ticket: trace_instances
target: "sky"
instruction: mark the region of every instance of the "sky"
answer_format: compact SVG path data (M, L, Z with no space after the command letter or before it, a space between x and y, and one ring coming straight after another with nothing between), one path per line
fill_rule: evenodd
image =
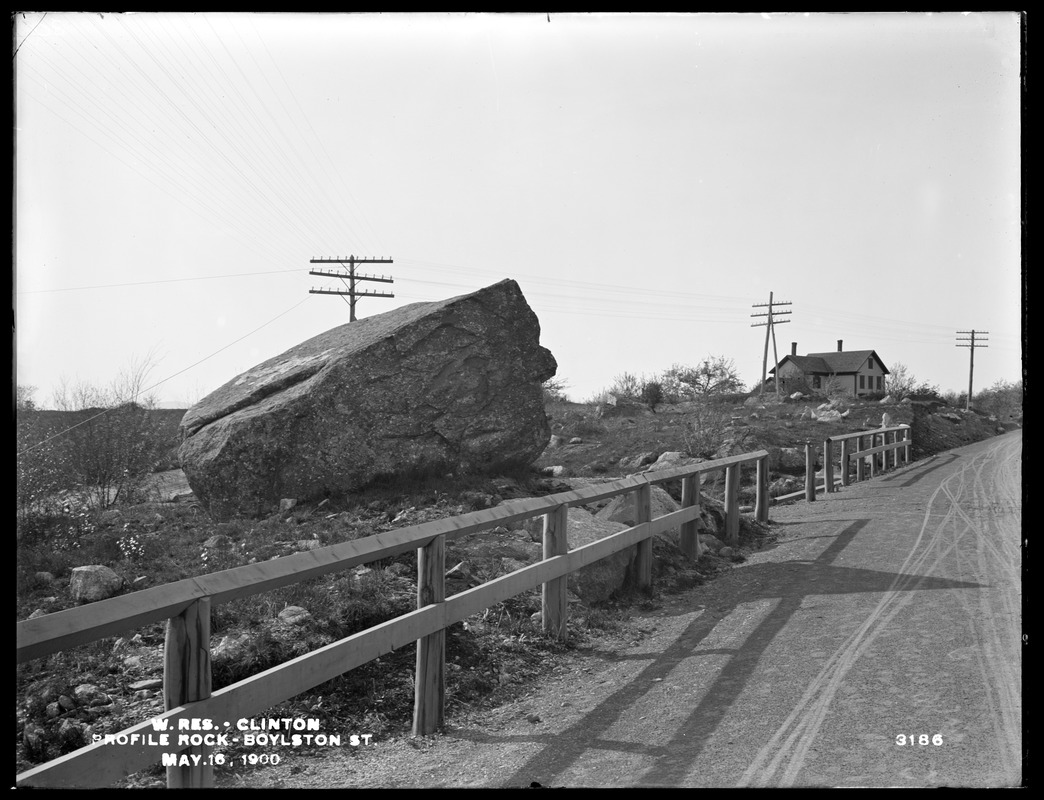
M760 380L766 343L765 302L780 303L767 366L792 351L868 350L945 391L967 391L971 350L959 342L975 329L974 391L1022 377L1020 18L1017 13L671 14L135 13L46 12L15 15L15 379L45 408L62 385L109 385L123 371L144 366L147 394L168 407L187 407L255 365L350 319L345 298L308 293L341 281L309 275L310 259L352 256L393 259L358 271L394 277L394 283L359 284L395 297L358 299L360 319L415 302L446 299L513 277L535 312L570 399L587 402L625 373L653 378L672 366L725 356L748 386Z

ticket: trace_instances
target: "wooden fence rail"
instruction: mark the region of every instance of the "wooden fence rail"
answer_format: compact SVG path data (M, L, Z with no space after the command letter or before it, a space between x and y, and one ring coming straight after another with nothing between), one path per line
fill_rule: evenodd
M637 546L636 579L640 587L652 583L652 536L679 527L681 550L694 559L700 550L696 522L700 514L699 486L703 474L725 470L726 543L738 543L740 469L756 463L755 519L768 522L768 452L759 451L631 477L545 497L510 501L492 508L383 533L258 564L247 565L140 591L17 623L18 663L167 620L164 662L164 714L117 733L119 747L99 741L17 775L17 786L58 787L102 787L160 761L164 754L188 752L201 757L194 766L167 766L167 787L209 787L214 783L208 745L178 745L177 730L193 720L235 720L248 718L398 648L416 642L414 733L422 736L439 729L444 715L445 628L516 595L542 586L542 623L545 633L561 638L566 636L568 574L618 551ZM209 626L212 606L404 553L416 549L418 565L417 609L211 693ZM445 593L445 544L454 538L543 515L543 560L449 597ZM635 501L636 525L571 551L567 545L568 508L631 493ZM651 486L678 479L682 481L681 509L652 519ZM164 725L173 734L166 745L150 735Z
M806 443L806 467L805 500L813 501L818 490L828 493L836 492L838 486L849 486L852 480L852 463L855 462L855 481L863 481L868 467L870 478L877 472L888 469L890 459L892 467L898 467L902 463L909 463L911 459L912 433L910 426L902 425L833 436L825 438L822 450L823 486L817 487L815 481L815 451L811 442ZM840 476L834 475L834 453L833 446L837 442L840 446L839 458ZM792 495L776 499L789 499ZM879 438L882 444L875 444ZM854 442L855 450L851 449Z

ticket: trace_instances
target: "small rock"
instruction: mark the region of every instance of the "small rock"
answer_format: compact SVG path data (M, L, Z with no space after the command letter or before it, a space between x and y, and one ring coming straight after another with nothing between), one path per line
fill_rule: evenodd
M293 498L284 498L280 500L279 507L279 512L286 512L292 510L297 504L297 500Z
M135 693L150 690L162 688L163 684L162 679L146 679L129 684L128 688Z
M220 550L229 549L232 544L231 539L227 536L218 534L209 538L204 542L203 547L208 550Z
M48 718L55 718L61 714L62 710L58 702L53 702L46 705L45 713Z
M40 609L36 609L29 615L28 619L35 619L45 615L48 613Z
M141 658L138 656L128 656L122 662L125 669L130 670L136 670L140 669L142 665Z
M573 437L569 440L569 444L581 444L583 441L581 437Z
M731 558L735 551L731 546L723 546L718 552L718 556L724 558Z
M85 743L85 736L86 726L82 723L78 721L70 719L65 719L59 724L58 733L59 738L64 745L68 747L78 747Z
M45 741L46 733L45 729L41 726L32 722L27 722L23 729L23 743L28 754L32 756L42 755L45 751Z
M392 524L396 524L408 518L410 514L416 511L416 507L411 507L401 511L392 518L391 521Z
M279 613L278 618L282 623L293 625L300 625L305 623L313 617L310 612L302 607L298 606L288 606Z
M90 565L73 568L70 583L70 591L74 599L81 602L93 602L111 597L119 593L123 586L123 579L112 570L104 565Z
M121 512L117 509L108 509L100 514L99 519L100 524L107 526L112 526L118 523L122 516Z
M250 634L242 633L237 635L230 635L222 637L212 649L211 656L212 662L216 662L228 660L235 660L241 658L245 653L250 642Z
M317 539L311 539L307 540L299 540L295 542L295 548L299 551L310 551L321 547L322 545L321 541Z
M529 714L526 718L528 722L532 724L536 724L542 721L539 715L535 714Z
M96 696L101 692L96 685L84 683L76 686L74 690L74 697L79 704L88 704Z
M45 571L39 571L34 574L34 581L39 585L48 585L54 582L55 577L52 573Z
M59 705L63 711L70 711L74 709L76 705L73 699L67 695L61 695L58 700Z

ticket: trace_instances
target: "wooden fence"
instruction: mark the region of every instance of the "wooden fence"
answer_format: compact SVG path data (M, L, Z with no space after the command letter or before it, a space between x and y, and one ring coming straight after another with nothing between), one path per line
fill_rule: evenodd
M868 470L870 478L878 472L888 469L890 459L892 467L898 467L901 463L909 463L911 459L912 433L909 426L902 425L828 437L823 442L823 492L828 493L835 492L838 485L847 486L851 483L853 461L855 465L855 481L863 481ZM813 445L809 441L806 445L806 477L805 494L806 500L813 501L816 493ZM840 445L839 461L840 475L834 475L834 442ZM878 438L882 444L877 445Z
M19 663L167 620L164 660L164 714L119 732L119 746L99 741L17 775L18 786L53 787L101 787L161 761L163 754L184 753L199 757L193 766L167 766L167 787L207 787L213 785L212 747L205 743L187 746L161 745L151 735L159 724L174 732L199 720L235 720L247 718L405 645L416 642L414 734L431 734L443 724L446 627L518 594L542 585L543 631L558 638L566 637L567 575L618 551L637 546L635 578L639 588L652 583L652 536L679 527L681 549L692 559L698 555L701 475L725 470L726 543L738 543L740 469L756 463L756 520L768 521L768 452L760 451L627 478L539 498L508 501L496 507L408 527L286 557L191 578L17 623L17 658ZM209 633L212 606L414 550L418 551L418 609L212 692ZM450 539L539 516L544 517L543 560L446 598L444 547ZM571 551L567 543L568 508L626 494L634 495L636 525ZM653 519L651 515L651 486L673 480L682 481L681 509Z

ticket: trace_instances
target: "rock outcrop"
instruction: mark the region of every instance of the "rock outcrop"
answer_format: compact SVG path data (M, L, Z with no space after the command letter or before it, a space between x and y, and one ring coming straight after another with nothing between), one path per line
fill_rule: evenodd
M285 497L307 501L349 493L382 476L471 469L487 470L531 464L551 438L540 385L555 374L557 364L549 351L539 345L539 323L515 281L506 280L470 294L438 302L418 303L343 325L304 342L233 379L191 408L182 420L179 459L195 496L218 518L271 513Z

